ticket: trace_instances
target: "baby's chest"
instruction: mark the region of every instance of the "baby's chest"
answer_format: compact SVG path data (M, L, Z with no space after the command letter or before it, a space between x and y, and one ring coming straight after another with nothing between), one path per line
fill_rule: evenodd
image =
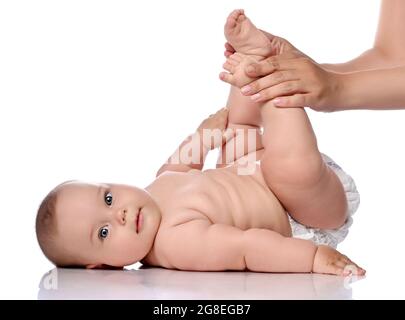
M207 170L203 172L193 172L177 176L172 176L171 178L178 178L170 184L173 188L166 188L165 215L167 221L178 224L191 219L190 212L198 213L209 220L213 223L222 223L236 226L243 229L254 226L264 225L268 225L269 214L278 202L272 193L264 183L263 178L259 174L260 167L257 165L255 172L249 175L245 174L238 174L236 166L230 166L226 168Z

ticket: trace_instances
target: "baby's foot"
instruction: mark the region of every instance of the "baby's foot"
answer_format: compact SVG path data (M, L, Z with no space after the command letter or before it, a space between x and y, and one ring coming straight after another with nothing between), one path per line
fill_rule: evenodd
M246 66L252 63L256 63L259 61L251 56L242 54L237 52L228 57L228 58L222 67L230 73L225 72L221 72L220 79L230 84L240 88L247 84L249 84L257 78L252 78L246 75L245 70L244 72Z
M227 40L233 47L236 51L244 54L264 57L268 57L271 53L271 43L265 34L258 29L256 27L245 15L243 9L239 9L233 11L228 17L224 29L225 36Z

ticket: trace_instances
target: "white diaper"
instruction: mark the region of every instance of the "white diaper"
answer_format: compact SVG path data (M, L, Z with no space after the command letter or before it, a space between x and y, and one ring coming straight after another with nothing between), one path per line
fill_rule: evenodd
M305 226L299 223L289 216L293 237L311 240L317 244L325 244L335 248L337 247L338 243L342 242L348 234L349 228L353 223L352 216L358 208L360 203L360 197L353 179L350 175L349 175L330 158L322 153L324 161L336 174L342 183L345 191L348 205L348 217L344 225L337 229L318 229Z

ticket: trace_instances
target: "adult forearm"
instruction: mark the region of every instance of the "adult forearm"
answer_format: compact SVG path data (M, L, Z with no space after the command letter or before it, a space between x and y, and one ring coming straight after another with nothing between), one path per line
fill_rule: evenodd
M399 64L404 63L399 57L388 55L384 51L377 47L375 47L366 51L359 56L354 59L347 62L334 64L328 63L321 64L322 67L329 71L337 72L342 73L347 73L361 71L376 69L387 68L393 67Z
M335 110L364 109L405 109L405 92L404 88L405 78L405 66L393 68L385 69L364 71L338 75L339 79L340 87L338 91L338 96L335 102L332 103Z
M254 228L246 231L245 236L245 261L247 269L259 272L311 272L313 267L314 258L318 247L312 241L300 239L285 237L278 233L271 230Z

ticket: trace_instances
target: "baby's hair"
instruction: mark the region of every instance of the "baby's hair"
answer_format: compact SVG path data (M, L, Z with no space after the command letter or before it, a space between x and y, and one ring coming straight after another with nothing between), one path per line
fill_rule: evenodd
M42 201L37 211L36 224L36 234L39 245L45 256L54 264L58 267L82 267L82 265L78 265L73 257L66 252L63 252L63 249L57 241L57 234L58 232L57 227L56 214L55 210L59 192L61 187L75 180L70 180L62 183L57 186L48 193Z

